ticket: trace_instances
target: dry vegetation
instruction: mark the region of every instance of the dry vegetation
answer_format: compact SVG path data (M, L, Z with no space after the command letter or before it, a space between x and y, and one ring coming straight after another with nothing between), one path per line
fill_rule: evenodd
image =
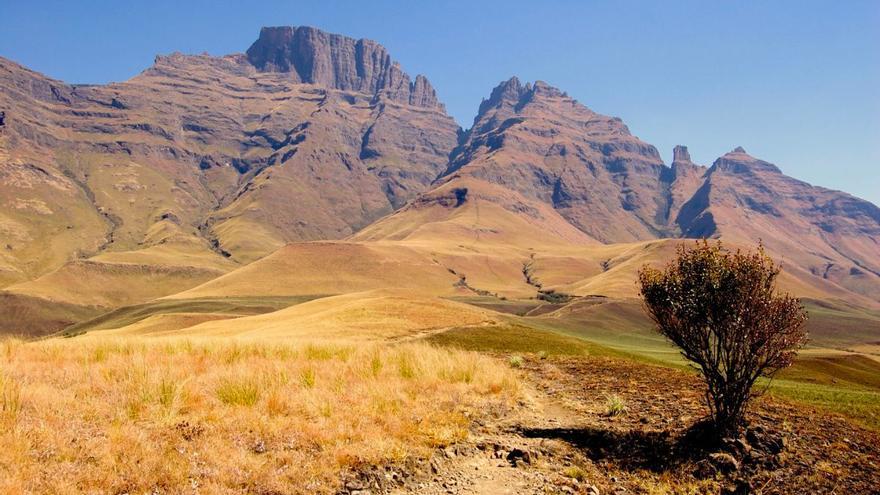
M204 493L322 493L336 490L343 474L371 465L385 465L428 456L436 448L463 440L467 436L469 419L515 400L521 392L512 371L502 364L472 352L439 349L422 344L378 345L251 343L205 339L126 339L55 340L31 343L8 339L0 345L0 467L0 493L134 493L198 491Z

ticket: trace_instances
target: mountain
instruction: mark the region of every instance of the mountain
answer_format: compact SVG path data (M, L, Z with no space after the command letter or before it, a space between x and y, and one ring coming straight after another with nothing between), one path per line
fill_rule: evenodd
M829 280L855 292L880 300L880 208L868 202L844 193L810 185L785 175L776 166L748 155L743 148L739 147L716 160L706 173L702 184L677 215L676 220L684 235L690 237L714 236L739 242L755 242L760 239L770 252L776 254L786 263L802 267L818 277Z
M275 309L286 301L358 293L375 303L374 291L411 292L413 297L490 298L492 305L525 300L551 300L561 304L572 298L635 298L634 273L644 263L663 263L685 238L718 237L733 246L751 246L760 240L786 268L783 286L801 296L871 308L880 304L880 210L869 202L787 177L780 169L737 148L707 167L692 162L687 147L677 146L668 166L656 148L633 135L619 118L598 114L546 82L523 83L514 77L499 84L481 104L471 128L463 132L447 114L427 78L407 75L380 44L304 27L268 27L245 53L220 56L175 54L157 57L153 66L128 81L100 86L65 84L0 58L0 289L0 332L47 333L120 307L147 308L210 302L229 300ZM197 322L226 318L211 314L181 316L178 321ZM225 303L218 314L235 314L241 308Z
M434 190L423 193L407 207L354 235L354 239L380 239L373 231L400 232L398 225L420 225L409 217L437 219L445 211L451 215L450 203L466 203L467 198L484 198L522 216L549 218L548 207L594 240L608 244L667 238L720 238L741 246L763 242L769 252L789 267L795 267L874 301L880 301L880 208L844 193L810 185L784 175L776 165L751 157L740 147L725 155L708 168L693 163L685 146L675 147L672 164L665 166L656 149L632 135L620 119L597 114L546 83L523 84L515 77L498 85L482 103L474 124L451 155L449 167L438 180ZM450 201L450 191L456 192L458 201ZM548 234L560 229L543 227Z
M447 165L447 157L456 144L459 128L439 103L431 84L421 75L412 80L378 43L328 34L315 28L265 28L247 53L220 57L175 54L157 57L154 65L129 81L101 86L70 85L47 78L6 59L0 59L0 109L3 113L0 141L0 231L5 242L0 257L0 284L13 293L62 300L78 299L82 293L58 285L58 280L75 279L86 286L102 283L112 292L132 286L123 282L130 274L161 278L149 294L86 297L91 303L109 307L180 291L261 257L292 241L343 238L389 213L426 188ZM122 273L115 284L106 277Z

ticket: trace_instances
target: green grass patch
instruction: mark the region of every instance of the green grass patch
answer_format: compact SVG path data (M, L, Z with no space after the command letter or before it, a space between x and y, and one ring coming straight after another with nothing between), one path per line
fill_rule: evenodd
M475 351L505 353L526 353L550 355L603 355L616 354L610 350L584 340L555 332L537 329L516 324L480 327L467 327L455 328L426 338L427 342L437 345Z
M880 390L861 390L840 386L801 382L789 380L773 380L769 392L773 395L803 403L843 415L870 429L880 430Z
M517 299L503 300L496 297L484 296L458 296L445 298L453 301L460 302L487 309L503 313L522 316L536 308L546 304L544 301L533 299Z

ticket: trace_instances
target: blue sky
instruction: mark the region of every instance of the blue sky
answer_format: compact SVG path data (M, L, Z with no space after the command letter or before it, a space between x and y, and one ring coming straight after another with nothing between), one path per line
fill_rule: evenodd
M57 79L80 84L125 80L151 65L154 55L174 52L224 54L245 51L264 25L311 25L333 32L374 39L386 46L408 73L428 75L451 114L465 127L469 127L480 101L500 81L515 75L526 81L543 80L561 88L595 111L622 117L634 134L657 146L666 161L670 161L674 144L687 144L695 161L706 164L740 144L755 156L778 164L785 173L818 185L840 189L880 204L880 2L876 1L568 1L376 1L372 2L294 1L233 2L225 1L92 1L88 2L0 0L0 54Z

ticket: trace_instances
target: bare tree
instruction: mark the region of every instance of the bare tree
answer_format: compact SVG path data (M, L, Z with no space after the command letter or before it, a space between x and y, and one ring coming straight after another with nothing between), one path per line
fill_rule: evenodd
M797 298L776 292L776 280L781 270L765 253L761 244L755 252L728 251L719 242L712 244L703 239L690 249L683 245L678 248L677 257L661 270L643 266L639 274L641 293L647 311L661 333L681 350L682 355L700 371L707 385L706 398L716 433L721 437L736 434L742 425L745 411L750 399L758 394L752 389L759 377L772 377L777 371L790 365L799 349L807 342L804 327L808 314Z

